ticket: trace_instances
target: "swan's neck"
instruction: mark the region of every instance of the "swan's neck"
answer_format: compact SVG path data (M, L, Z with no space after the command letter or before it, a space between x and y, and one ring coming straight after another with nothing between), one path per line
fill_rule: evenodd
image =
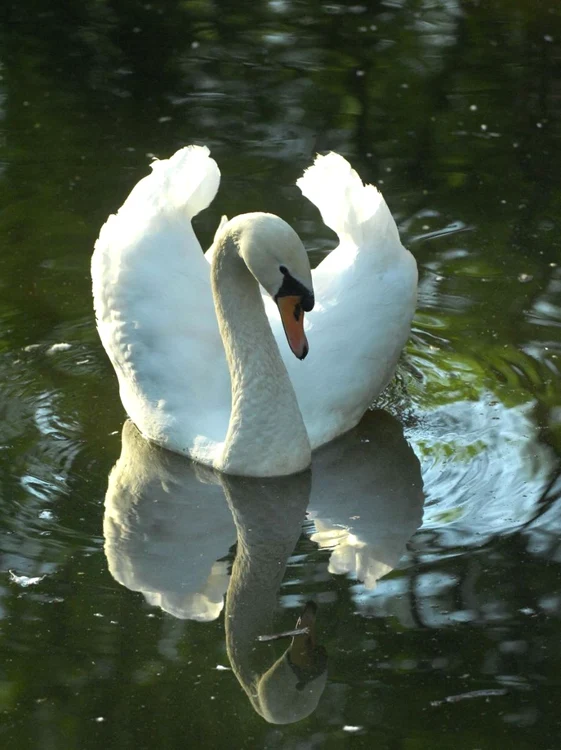
M224 233L214 249L211 274L212 288L218 322L231 377L232 409L223 452L215 467L228 473L254 476L278 476L301 471L310 464L310 444L294 391L267 319L258 283L239 254L235 238Z

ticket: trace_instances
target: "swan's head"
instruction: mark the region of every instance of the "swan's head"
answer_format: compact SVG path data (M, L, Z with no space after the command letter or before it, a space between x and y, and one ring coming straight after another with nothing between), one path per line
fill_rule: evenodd
M304 313L312 310L314 305L314 297L310 265L306 251L297 233L284 221L275 215L263 213L252 213L239 216L229 222L229 229L237 235L237 242L240 254L253 275L277 304L290 348L297 358L304 359L308 352L308 345L304 330Z

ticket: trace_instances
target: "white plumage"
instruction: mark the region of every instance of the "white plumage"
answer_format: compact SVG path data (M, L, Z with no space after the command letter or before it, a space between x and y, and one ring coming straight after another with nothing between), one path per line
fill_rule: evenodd
M92 259L93 294L100 337L118 375L122 405L143 434L150 440L216 468L230 470L221 462L232 409L230 376L211 289L210 249L206 259L190 223L194 216L209 205L217 191L221 173L206 147L189 146L152 165L152 173L137 184L117 214L110 217L101 230ZM311 351L304 362L295 359L289 349L276 306L267 294L264 298L266 312L293 387L312 449L351 429L389 381L408 336L416 302L417 268L413 256L402 246L394 220L381 194L373 186L365 185L342 156L320 156L297 183L304 195L318 207L325 223L339 235L340 244L312 273L316 307L306 315L305 328ZM235 467L235 473L265 475L299 470L294 460L279 468L272 459L257 460L271 425L262 423L252 439L245 438L245 461ZM278 438L290 444L291 434L281 419ZM267 394L255 399L257 417Z

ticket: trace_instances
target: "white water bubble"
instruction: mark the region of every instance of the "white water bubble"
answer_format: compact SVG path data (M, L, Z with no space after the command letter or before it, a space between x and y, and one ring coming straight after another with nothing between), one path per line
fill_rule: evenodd
M66 351L71 348L71 344L64 342L59 342L61 343L56 343L47 349L46 354L50 356L51 355L62 351Z

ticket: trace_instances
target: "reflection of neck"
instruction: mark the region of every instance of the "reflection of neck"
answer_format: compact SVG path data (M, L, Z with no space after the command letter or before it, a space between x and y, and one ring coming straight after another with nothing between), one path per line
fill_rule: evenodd
M216 245L213 255L211 275L212 289L220 332L223 342L230 374L232 394L232 409L220 469L233 474L274 476L302 471L310 462L309 441L293 388L267 319L258 283L239 254L236 244L231 235L227 234Z
M237 552L227 596L225 615L227 651L236 676L257 710L261 713L256 702L260 677L276 658L273 646L256 642L259 635L270 633L277 602L277 595L285 570L287 561L299 537L310 490L310 473L304 473L297 476L271 480L244 480L233 477L224 482L224 489L233 514L238 536Z

